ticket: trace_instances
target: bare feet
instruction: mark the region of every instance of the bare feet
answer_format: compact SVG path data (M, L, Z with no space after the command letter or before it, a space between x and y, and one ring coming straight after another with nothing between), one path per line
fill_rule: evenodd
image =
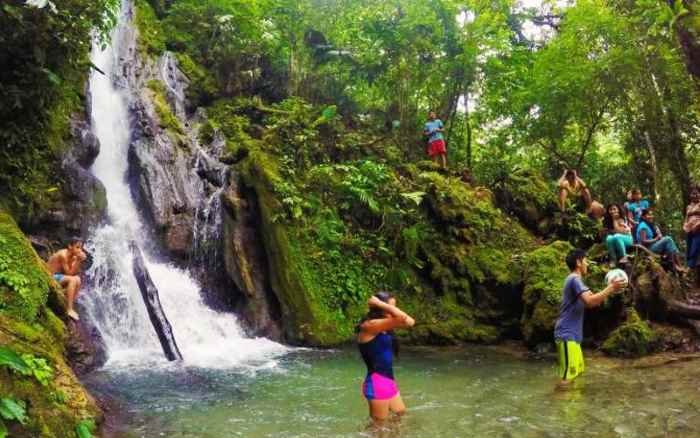
M74 320L77 321L80 319L78 313L74 311L76 310L70 309L67 311L67 315Z

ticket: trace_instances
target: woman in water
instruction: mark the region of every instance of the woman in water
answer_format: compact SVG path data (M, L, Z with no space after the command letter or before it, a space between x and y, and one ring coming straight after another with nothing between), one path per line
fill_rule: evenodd
M609 204L603 220L603 224L607 232L607 236L605 241L609 254L611 264L624 264L628 262L627 254L626 250L632 247L633 241L631 229L626 218L621 208L615 204Z
M359 324L357 339L360 352L367 367L367 374L362 387L362 391L368 403L370 415L375 422L385 420L391 412L399 415L404 413L405 407L393 376L393 357L398 345L391 330L399 328L408 328L413 326L415 322L412 318L396 306L396 299L387 292L379 292L368 300L369 311Z
M696 286L700 287L700 186L691 187L690 196L690 203L687 208L683 229L687 236L687 261L688 267L695 270L696 278Z

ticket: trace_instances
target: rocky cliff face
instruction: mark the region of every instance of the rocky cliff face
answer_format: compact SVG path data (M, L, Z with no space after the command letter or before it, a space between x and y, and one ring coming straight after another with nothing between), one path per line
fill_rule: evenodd
M84 113L75 114L71 120L70 129L71 138L67 148L61 159L61 170L63 183L60 188L61 192L61 200L52 208L43 212L26 227L42 257L46 257L50 251L57 249L71 236L87 236L90 229L105 219L107 202L105 189L101 182L88 170L93 163L100 149L99 141L92 132L89 117L89 110ZM90 94L86 93L87 106L89 107Z
M237 175L221 160L224 153L224 140L220 133L211 136L208 142L200 140L199 129L206 120L204 111L186 112L190 106L185 95L190 81L179 67L176 58L167 51L155 60L139 49L138 30L134 28L125 33L120 56L124 65L122 83L132 92L129 104L132 134L129 152L129 176L133 194L142 208L167 254L190 268L198 276L207 292L207 298L211 305L224 309L237 308L253 333L280 338L276 297L271 293L267 277L267 266L256 224L256 215L239 184Z

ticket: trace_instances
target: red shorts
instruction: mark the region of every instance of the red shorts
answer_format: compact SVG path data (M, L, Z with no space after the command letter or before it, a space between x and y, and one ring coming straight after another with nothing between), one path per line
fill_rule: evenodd
M436 155L442 155L446 154L446 147L445 143L443 139L438 139L429 143L427 151L428 156L432 157Z

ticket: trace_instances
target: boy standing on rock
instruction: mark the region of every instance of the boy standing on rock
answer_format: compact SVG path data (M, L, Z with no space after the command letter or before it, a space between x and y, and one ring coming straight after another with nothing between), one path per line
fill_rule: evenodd
M584 309L600 306L609 296L626 286L626 281L621 279L611 282L602 292L594 293L583 283L583 278L587 273L588 264L585 251L578 249L574 249L566 256L566 263L570 271L564 283L562 301L560 308L559 317L555 325L554 334L559 361L559 376L561 380L558 385L561 388L566 387L580 374L584 372L584 365L583 354L580 346L583 336L583 329Z
M443 122L437 118L435 111L429 111L429 121L425 123L424 132L423 130L424 135L428 137L428 142L427 155L437 164L440 156L442 168L447 170L446 147L443 135L444 129Z
M60 250L51 256L47 263L53 277L66 290L67 306L67 315L76 321L79 320L79 315L74 309L74 303L81 285L81 280L78 274L80 273L82 262L88 257L83 250L83 243L81 239L74 237L69 242L67 248Z

